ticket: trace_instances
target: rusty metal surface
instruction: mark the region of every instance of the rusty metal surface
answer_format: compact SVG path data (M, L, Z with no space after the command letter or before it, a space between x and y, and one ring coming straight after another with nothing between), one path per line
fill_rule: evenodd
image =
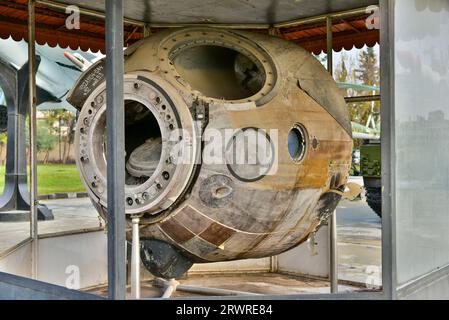
M279 38L246 32L203 28L191 28L161 32L136 44L125 52L125 98L141 101L158 119L163 141L165 132L169 132L175 113L180 117L177 126L187 129L196 164L170 164L165 170L171 173L165 180L160 170L139 186L127 186L127 214L142 214L141 238L162 240L182 250L183 254L195 262L219 261L270 256L283 252L301 243L324 222L338 204L340 196L331 190L342 190L347 181L352 151L351 131L345 103L330 75L309 53L295 45ZM84 182L97 209L104 215L106 211L104 182L100 176L105 164L100 161L102 136L97 133L104 129L104 123L98 120L102 111L104 89L100 83L96 89L88 92L86 99L73 99L81 92L82 84L73 90L71 100L82 104L75 106L82 109L76 135L78 162ZM254 167L235 168L226 163L207 163L203 160L206 152L200 140L212 130L220 131L231 129L241 132L246 128L263 128L271 147L273 161L259 177L249 176ZM243 55L260 68L251 75L263 78L256 92L250 91L234 100L220 99L222 79L231 80L229 67L222 59L235 59L235 81L239 81L241 66L249 64L239 55ZM287 146L290 129L299 126L305 129L305 151L301 160L293 160ZM195 78L186 76L186 67L194 70L201 81L207 81L208 75L217 80L209 83L215 96L208 96L191 87L196 87ZM203 50L194 53L188 49L199 46L215 46L227 54L219 54L218 69L213 62L213 51ZM174 101L172 117L168 117L159 96ZM186 53L190 64L178 63L176 57ZM198 61L204 54L210 63L206 66ZM147 201L142 196L144 191L155 195ZM234 141L231 136L223 144L228 147ZM161 154L161 163L166 163L167 156ZM142 82L144 78L151 84L147 88Z

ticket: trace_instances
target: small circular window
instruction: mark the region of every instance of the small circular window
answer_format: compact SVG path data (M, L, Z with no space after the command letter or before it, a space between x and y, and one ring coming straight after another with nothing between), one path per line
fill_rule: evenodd
M295 124L288 134L288 150L291 157L293 161L298 162L302 161L305 157L307 145L307 134L305 128L299 124Z

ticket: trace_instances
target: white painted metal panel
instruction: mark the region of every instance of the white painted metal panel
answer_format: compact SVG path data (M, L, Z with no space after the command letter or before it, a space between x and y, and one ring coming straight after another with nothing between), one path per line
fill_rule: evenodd
M25 277L31 277L31 243L27 243L13 251L7 255L2 257L0 260L0 272L3 272Z
M105 283L107 280L107 241L105 231L85 233L43 239L39 240L39 255L38 278L39 280L62 286L75 286L72 288L83 288ZM77 274L79 270L79 283L77 280Z
M322 277L328 277L329 273L329 256L328 247L329 243L328 236L329 235L327 226L323 226L317 233L315 238L316 244L316 255L313 255L307 243L305 243L293 249L278 256L278 271L283 272L313 276Z

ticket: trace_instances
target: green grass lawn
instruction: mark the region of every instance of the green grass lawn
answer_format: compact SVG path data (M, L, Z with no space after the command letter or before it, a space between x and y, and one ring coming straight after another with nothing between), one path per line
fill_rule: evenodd
M44 165L38 165L38 191L39 195L44 195L56 193L79 192L85 191L84 187L80 179L76 164L70 164L66 165L60 164L48 164ZM0 189L2 192L4 188L5 170L5 166L0 166Z

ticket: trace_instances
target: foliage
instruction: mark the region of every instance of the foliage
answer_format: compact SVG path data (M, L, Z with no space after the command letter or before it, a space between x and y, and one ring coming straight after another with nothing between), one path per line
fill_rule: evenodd
M37 131L37 151L40 152L49 152L53 149L57 139L51 131L49 127L46 123L45 123L41 121L38 122Z
M52 132L51 129L45 121L37 121L37 127L36 131L37 135L36 148L37 146L37 152L44 152L45 154L44 163L47 163L50 151L54 148L57 139ZM26 136L26 145L29 146L30 144L28 118L25 132Z
M367 48L359 53L359 66L356 72L356 78L359 83L366 85L379 87L380 83L380 75L379 68L378 59L375 52L373 48ZM352 104L351 107L351 114L353 121L364 125L367 123L369 115L372 113L373 109L380 110L380 102L362 102L364 103ZM370 95L374 93L371 91L367 91L363 92L359 92L360 95Z
M340 55L340 60L337 64L334 73L334 77L336 81L340 82L360 84L379 87L380 85L380 76L379 63L376 51L372 48L367 47L359 52L357 59L357 62L351 61L344 53ZM380 111L380 102L364 102L349 104L349 108L351 119L354 122L364 126L367 124L369 117L373 110ZM355 96L372 95L373 91L360 91L354 92L348 88L345 93L346 96ZM355 146L359 145L360 141L355 141Z
M71 146L74 141L76 118L74 114L61 109L47 111L45 120L51 129L52 133L60 138L64 146L60 153L60 162L67 163L70 153ZM67 134L61 135L61 127L63 126L69 127L68 128Z

